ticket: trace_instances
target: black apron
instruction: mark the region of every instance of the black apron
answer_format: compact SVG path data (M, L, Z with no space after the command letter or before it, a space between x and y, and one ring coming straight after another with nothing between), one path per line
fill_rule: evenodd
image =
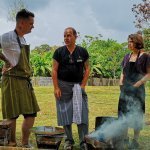
M140 125L143 120L143 115L145 112L145 89L144 85L142 85L139 87L138 88L133 86L136 82L140 80L143 76L139 71L137 68L137 64L140 53L140 50L137 57L137 58L135 62L129 62L130 58L129 57L128 61L123 69L124 78L123 83L123 87L122 87L119 99L118 112L118 116L121 117L125 116L126 117L130 117L130 119L135 120L135 125L138 126L138 123L136 122L140 122ZM130 56L131 57L132 53ZM139 127L140 129L140 126Z

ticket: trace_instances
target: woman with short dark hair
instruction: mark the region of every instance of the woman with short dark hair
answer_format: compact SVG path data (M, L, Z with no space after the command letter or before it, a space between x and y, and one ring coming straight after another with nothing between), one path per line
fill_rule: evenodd
M124 119L126 119L125 120L127 124L127 128L130 127L134 129L134 137L132 142L130 146L131 148L135 148L139 147L138 138L139 138L140 130L142 129L143 125L143 116L145 112L145 89L144 85L146 81L150 79L150 57L148 54L144 52L143 47L143 40L142 35L138 34L132 34L128 36L128 47L131 51L131 53L126 55L123 60L122 65L123 70L121 74L120 81L121 92L120 95L118 109L118 114L119 118ZM128 141L127 134L128 130L127 129L126 131L126 137L125 141Z

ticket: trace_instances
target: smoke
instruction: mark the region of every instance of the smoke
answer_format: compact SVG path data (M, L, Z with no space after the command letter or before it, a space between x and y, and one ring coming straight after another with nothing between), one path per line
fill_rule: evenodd
M119 140L119 137L126 137L127 131L129 127L139 130L142 129L143 125L143 115L142 104L140 100L143 99L140 97L143 94L139 94L139 91L136 91L139 89L132 87L134 86L127 87L125 87L123 92L121 92L120 96L121 102L120 107L121 111L119 111L119 118L113 118L112 120L112 117L102 117L102 119L105 118L106 120L103 124L98 127L95 131L89 134L89 137L93 138L99 141L107 142L107 141L118 137ZM141 95L139 96L136 95Z
M125 132L123 132L127 127L126 120L125 118L123 119L117 119L119 120L113 119L115 120L111 121L109 119L102 124L98 129L90 134L89 133L89 137L96 139L100 141L107 141L116 137L118 137Z

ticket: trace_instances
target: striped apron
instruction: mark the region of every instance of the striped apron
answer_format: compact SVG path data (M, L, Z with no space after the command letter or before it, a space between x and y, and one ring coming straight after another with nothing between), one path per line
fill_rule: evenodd
M2 114L4 119L10 119L18 116L21 114L31 114L35 113L39 111L39 107L37 103L37 102L32 85L30 81L30 77L32 73L31 68L29 62L29 56L30 52L29 45L21 45L21 51L19 61L17 65L13 68L3 74L2 79L2 84L1 88L2 96Z
M61 98L56 100L57 114L58 125L61 126L71 125L73 122L73 88L75 83L71 82L68 82L59 80L58 83L61 90L62 96L61 94ZM82 89L82 106L81 121L81 125L82 123L84 124L88 124L88 100L86 92Z

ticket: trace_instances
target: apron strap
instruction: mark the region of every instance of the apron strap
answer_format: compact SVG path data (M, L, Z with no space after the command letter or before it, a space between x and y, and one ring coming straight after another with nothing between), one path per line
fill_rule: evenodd
M139 51L135 62L137 63L138 59L140 55L140 49ZM128 63L130 59L133 53L132 52L129 56Z
M21 50L22 47L22 44L21 44L19 36L15 28L14 32L16 33L17 37L17 41ZM25 41L26 42L25 38L23 37Z

